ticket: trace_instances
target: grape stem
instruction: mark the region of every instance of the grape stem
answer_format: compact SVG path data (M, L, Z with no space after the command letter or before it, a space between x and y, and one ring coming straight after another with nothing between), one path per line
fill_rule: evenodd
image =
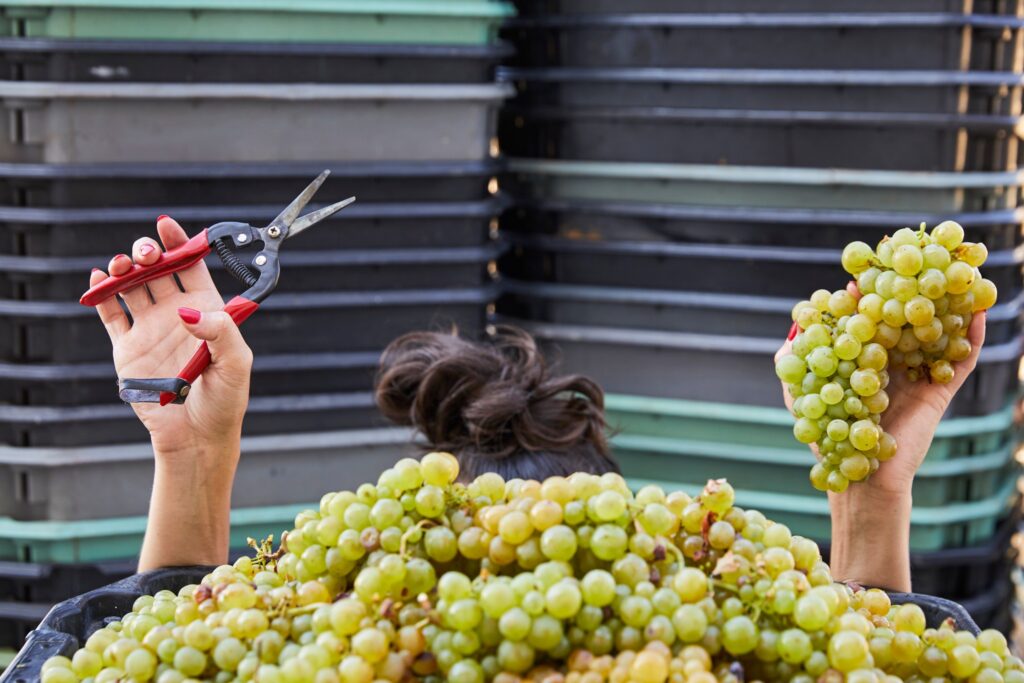
M408 540L417 531L419 531L428 526L437 524L433 520L423 519L416 524L405 531L401 537L399 553L403 560L408 560L407 546Z

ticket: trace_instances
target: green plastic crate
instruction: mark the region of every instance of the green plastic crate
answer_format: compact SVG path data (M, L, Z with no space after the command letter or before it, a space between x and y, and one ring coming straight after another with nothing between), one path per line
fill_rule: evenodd
M136 556L140 552L147 519L145 515L101 520L88 520L69 522L35 521L22 522L0 517L0 561L16 561L50 563L96 562ZM283 532L292 529L295 516L304 509L318 508L318 504L309 504L259 507L231 510L230 547L245 547L248 537L260 539L272 534L279 541Z
M486 0L311 0L126 0L9 0L0 11L0 28L7 36L61 38L223 41L329 42L423 44L486 44L495 40L498 27L504 19L515 14L509 3Z
M509 159L509 170L518 176L518 181L534 196L545 198L717 206L742 206L762 208L845 209L910 211L934 213L991 210L1016 207L1024 175L1016 172L918 172L711 165Z
M815 493L808 480L808 472L815 459L807 448L777 448L639 435L623 434L613 439L613 450L626 478L661 479L678 478L683 481L702 481L712 478L726 478L738 489L766 489L778 494L811 495ZM946 460L926 461L915 478L913 492L915 506L930 507L985 499L995 495L1006 480L1015 475L1017 467L1013 457L1013 444L1008 444L994 452Z
M642 435L716 442L724 441L739 446L791 449L798 445L792 434L793 418L785 409L733 404L691 401L616 394L605 396L608 424L626 436ZM956 458L967 455L993 453L1004 448L1014 440L1014 405L1010 404L1000 412L984 416L951 418L943 420L939 425L927 457L927 462Z
M1016 478L1010 478L993 496L976 502L952 504L935 508L915 507L911 513L910 550L917 552L923 552L955 547L962 547L983 542L995 533L998 522L1019 499ZM831 523L827 498L823 495L809 496L790 495L756 490L736 489L736 503L741 507L759 510L770 520L787 525L794 533L819 541L830 539ZM651 484L660 486L667 491L681 490L695 496L702 488L702 484L630 478L627 483L635 489Z

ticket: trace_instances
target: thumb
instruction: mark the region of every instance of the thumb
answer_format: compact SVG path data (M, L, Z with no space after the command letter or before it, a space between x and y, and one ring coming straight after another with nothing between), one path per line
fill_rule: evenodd
M252 352L244 340L238 327L228 314L223 311L208 312L204 313L190 308L178 308L178 314L187 330L196 338L207 342L211 355L212 363L227 369L248 373L252 364Z

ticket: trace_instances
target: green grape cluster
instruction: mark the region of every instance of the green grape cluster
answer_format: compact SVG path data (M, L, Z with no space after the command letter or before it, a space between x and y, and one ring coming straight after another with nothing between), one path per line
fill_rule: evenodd
M848 289L835 291L819 290L793 307L792 318L799 329L790 352L777 360L775 373L784 382L793 400L794 436L800 443L815 444L821 459L811 468L810 481L817 490L843 492L851 483L865 480L897 452L897 441L881 426L881 418L891 402L887 390L893 372L903 372L910 381L924 380L942 384L951 382L955 374L954 363L970 357L973 348L967 335L974 314L992 307L997 299L997 287L977 270L988 257L983 243L965 243L963 227L947 220L930 231L904 228L883 239L874 250L862 241L849 244L842 253L842 267L856 279L856 295Z
M929 630L919 606L892 606L887 593L835 583L815 544L755 511L736 508L731 485L712 479L697 497L648 485L634 494L619 475L578 474L538 481L510 480L488 473L467 484L457 483L458 462L449 454L431 453L419 461L403 459L381 476L377 484L324 496L319 509L301 512L277 552L263 546L254 556L214 570L200 584L138 598L131 613L91 635L81 651L45 663L42 683L253 681L260 683L521 683L528 680L549 683L686 683L763 681L888 683L893 680L963 679L978 683L1022 683L1024 664L1010 654L1004 637L988 630L977 637L945 627Z

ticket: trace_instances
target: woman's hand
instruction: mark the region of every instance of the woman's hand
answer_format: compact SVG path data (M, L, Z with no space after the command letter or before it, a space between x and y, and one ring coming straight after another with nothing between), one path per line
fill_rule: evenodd
M985 337L985 312L974 314L968 334L973 350L968 358L955 364L955 378L950 384L933 384L925 380L910 382L902 371L892 371L886 391L890 398L889 408L882 415L881 426L897 440L897 453L864 482L852 482L844 493L829 495L832 518L832 541L831 564L835 578L895 590L910 591L909 534L913 478L924 459L939 423L957 391L975 368ZM776 359L790 352L792 342L788 339L776 355ZM792 409L793 400L784 386L783 393L787 408ZM856 298L861 296L853 282L846 287Z
M252 355L230 317L222 311L223 301L204 263L200 262L178 273L184 292L172 276L166 276L125 292L121 296L131 315L131 323L116 300L110 299L96 307L112 342L115 367L119 377L147 378L175 376L194 353L202 339L208 341L212 358L211 365L195 383L184 406L162 406L155 404L132 404L135 411L150 433L156 452L162 454L228 440L239 433L247 404ZM122 254L113 258L109 265L110 275L124 275L134 264L151 265L161 257L161 248L153 238L141 238L134 243L131 258ZM185 243L189 237L173 219L162 217L157 222L158 232L167 250ZM99 269L93 271L89 284L101 282L107 275ZM195 321L195 314L201 311L201 317Z
M156 461L154 487L140 569L177 564L214 564L226 558L231 487L238 460L242 421L247 407L252 356L236 325L223 310L223 301L203 261L176 274L181 286L169 275L122 293L131 321L114 298L96 306L112 342L115 367L119 377L143 378L175 376L191 357L203 339L209 344L212 363L194 384L184 405L132 404L150 434ZM131 258L122 254L113 258L108 266L111 275L124 275L134 264L151 265L159 259L162 250L155 240L143 237L134 244ZM158 234L168 251L186 242L189 237L175 221L163 215L157 222ZM90 278L91 285L103 280L107 274L97 268Z

